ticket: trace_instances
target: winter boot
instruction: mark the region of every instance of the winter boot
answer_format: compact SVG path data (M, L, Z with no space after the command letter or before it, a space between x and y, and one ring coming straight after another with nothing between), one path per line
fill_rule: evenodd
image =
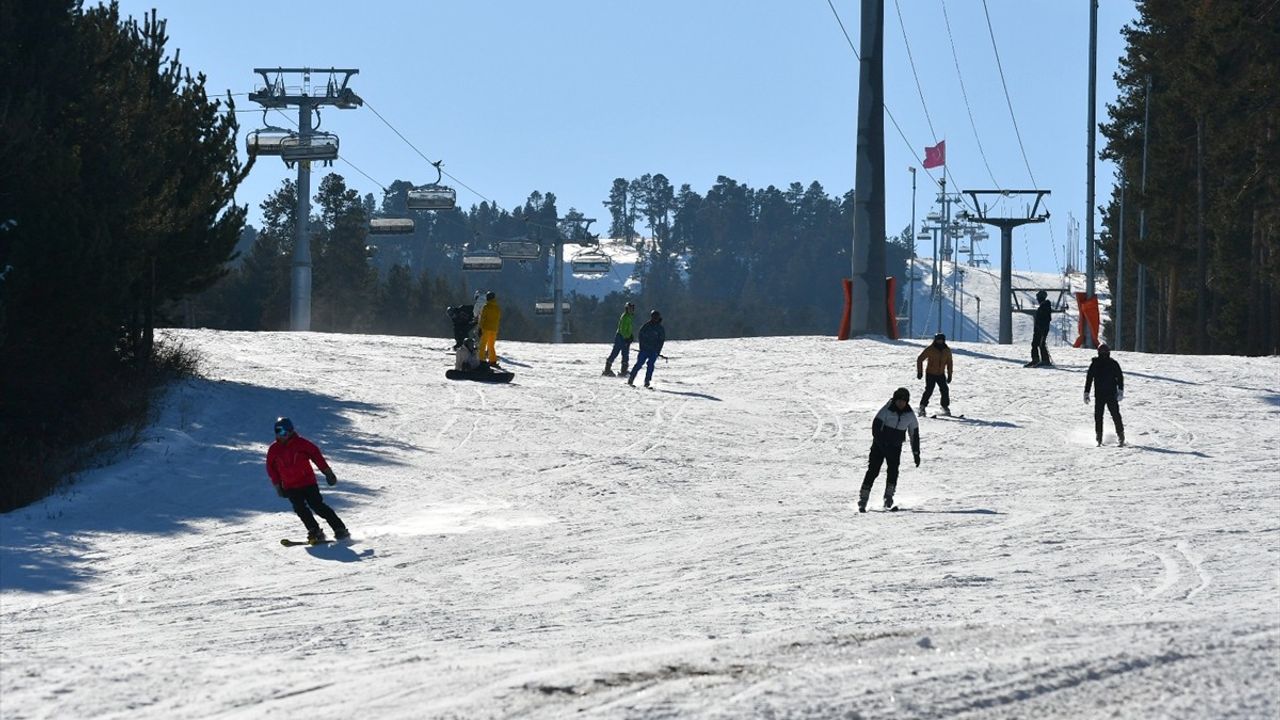
M322 530L317 530L313 532L309 532L307 540L308 544L313 545L318 545L327 542L326 536Z
M861 514L867 512L866 507L866 500L860 500L858 504L858 509Z
M952 416L952 414L948 406L943 406L943 414L948 417Z
M613 377L616 375L608 364L606 367L602 373L602 376ZM624 371L625 373L625 368Z
M348 539L352 536L350 532L345 526L334 530L334 536L335 540L340 541Z
M628 364L624 362L621 367L620 374L625 376L629 374L629 368Z
M1125 447L1126 443L1125 439L1123 435L1118 436L1118 445L1121 447Z
M919 406L919 417L927 417L927 404L921 403Z
M889 511L897 511L897 507L895 506L892 498L887 496L884 500L884 510Z

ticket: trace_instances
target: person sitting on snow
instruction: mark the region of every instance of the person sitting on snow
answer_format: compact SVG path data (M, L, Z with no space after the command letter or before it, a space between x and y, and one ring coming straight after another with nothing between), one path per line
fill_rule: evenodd
M477 353L475 340L467 336L457 348L455 364L455 370L469 372L474 372L482 369L480 368L489 369L489 366L481 361Z

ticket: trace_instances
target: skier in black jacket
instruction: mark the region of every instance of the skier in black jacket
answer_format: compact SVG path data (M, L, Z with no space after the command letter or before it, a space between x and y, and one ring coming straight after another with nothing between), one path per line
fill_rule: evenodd
M1046 340L1049 333L1053 308L1051 303L1047 299L1047 293L1044 289L1036 293L1036 298L1039 303L1034 318L1033 338L1031 348L1031 360L1025 367L1053 366L1047 349Z
M1097 356L1092 360L1088 370L1084 392L1084 400L1087 405L1090 399L1090 390L1092 386L1095 393L1094 406L1095 428L1097 444L1101 447L1103 438L1103 413L1104 407L1109 410L1116 432L1120 446L1125 446L1125 436L1122 418L1119 409L1119 403L1123 398L1124 383L1122 371L1117 361L1110 357L1110 350L1107 344L1103 343L1097 347Z
M453 349L458 350L471 333L471 330L476 324L472 306L465 305L449 306L446 311L452 323L455 342Z
M866 507L874 481L878 475L882 464L887 461L887 472L884 499L885 510L896 510L893 499L897 483L901 451L904 442L909 435L915 466L920 465L920 449L918 420L909 404L909 390L900 387L893 394L892 398L876 415L872 425L873 439L867 471L861 486L858 507L860 512L866 512Z

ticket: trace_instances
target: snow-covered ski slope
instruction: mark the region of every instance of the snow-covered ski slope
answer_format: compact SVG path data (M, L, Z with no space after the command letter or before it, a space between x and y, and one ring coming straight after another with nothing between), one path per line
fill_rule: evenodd
M1106 447L1094 447L1091 410L1081 399L1088 352L1058 349L1056 369L1023 369L1024 347L957 344L952 405L966 420L923 420L923 466L904 465L898 495L904 512L855 512L873 415L899 384L920 395L913 367L920 343L802 337L670 342L650 392L601 375L606 346L497 343L517 379L509 386L447 381L444 339L184 331L175 336L204 355L207 378L175 387L139 446L44 502L0 517L0 716L17 718L752 718L1273 718L1280 714L1280 360L1116 354L1125 371L1128 448L1118 448L1108 419ZM325 495L356 535L348 546L285 549L278 540L302 535L301 524L267 484L262 460L278 413L325 450L341 481Z

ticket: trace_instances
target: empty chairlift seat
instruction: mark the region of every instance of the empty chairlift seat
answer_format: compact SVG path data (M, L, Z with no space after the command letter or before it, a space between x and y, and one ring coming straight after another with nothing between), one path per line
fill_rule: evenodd
M498 242L498 253L503 259L524 260L532 260L537 259L540 255L540 245L535 242L524 240L514 240Z
M456 205L456 191L452 188L437 184L432 184L408 190L406 196L406 203L408 208L414 210L442 210L453 209Z
M415 223L413 219L409 218L374 218L370 220L369 229L370 234L380 235L391 234L405 234L412 233L415 228Z
M553 315L555 311L555 304L553 299L544 299L536 301L535 306L535 315ZM562 314L570 314L570 302L561 300L561 310Z
M571 259L571 267L574 274L587 275L600 275L607 274L611 268L611 258L607 254L597 251L589 251L576 254Z
M498 271L502 269L503 265L503 259L498 253L491 251L473 251L464 254L462 259L463 271Z
M330 133L316 133L304 138L294 133L281 141L279 154L288 163L303 161L326 161L330 162L337 159L339 150L339 140L337 135Z
M252 155L265 155L276 156L281 155L281 147L284 140L295 134L285 129L268 126L264 128L257 129L248 133L245 138L246 152Z

